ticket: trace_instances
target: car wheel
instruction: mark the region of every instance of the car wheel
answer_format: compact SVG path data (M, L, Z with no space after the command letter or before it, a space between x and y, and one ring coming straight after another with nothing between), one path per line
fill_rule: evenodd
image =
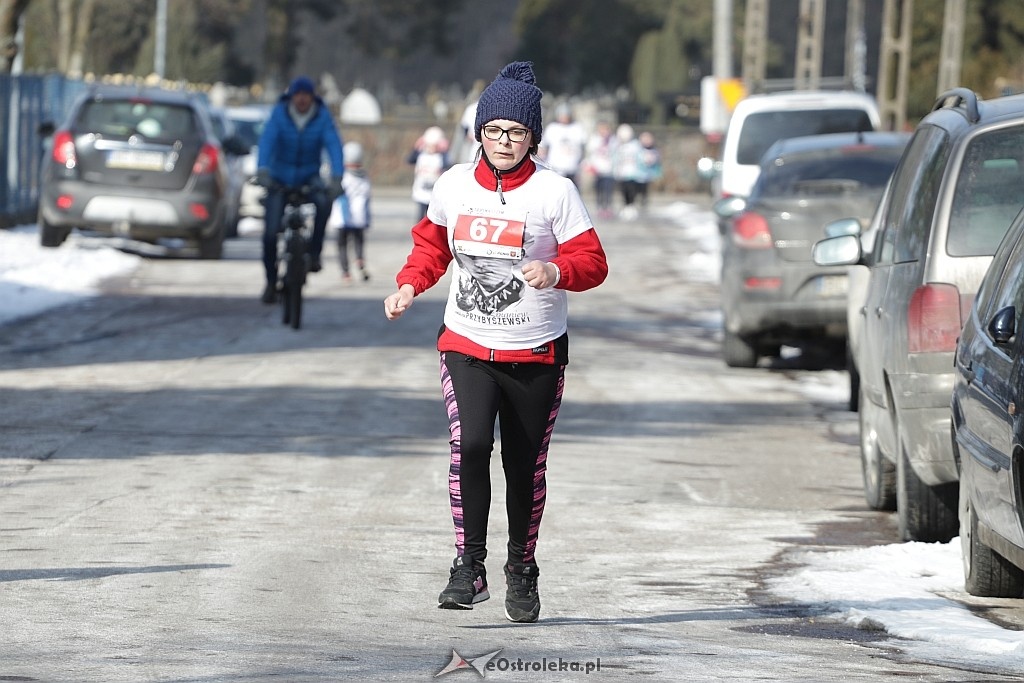
M238 229L241 218L241 214L240 199L235 199L225 211L224 234L225 238L234 238L238 237Z
M222 258L225 226L222 222L216 231L208 236L200 236L198 243L199 258L205 260L216 260Z
M846 366L849 376L849 394L848 407L851 412L858 412L860 403L860 375L848 344L847 344L845 353L846 357Z
M59 247L66 240L70 233L70 228L60 227L49 224L40 213L37 220L40 236L40 243L42 247L53 248Z
M234 217L229 220L225 230L225 238L234 238L238 237L238 229L240 220L240 216L236 213Z
M758 354L757 344L755 338L747 338L725 331L722 347L723 358L727 366L741 368L753 368L757 366Z
M883 454L879 445L877 429L871 422L866 410L859 413L860 451L864 492L866 503L872 510L889 511L896 510L897 496L897 478L896 465ZM857 399L863 403L863 398Z
M959 484L955 482L931 486L927 485L917 476L909 462L901 435L897 433L897 446L900 454L897 466L897 512L901 539L907 541L936 542L945 543L955 537L959 531L958 510Z
M965 580L965 590L971 595L983 597L1020 598L1024 592L1024 571L982 543L978 533L978 520L965 481L961 479L959 493L959 521L963 568Z

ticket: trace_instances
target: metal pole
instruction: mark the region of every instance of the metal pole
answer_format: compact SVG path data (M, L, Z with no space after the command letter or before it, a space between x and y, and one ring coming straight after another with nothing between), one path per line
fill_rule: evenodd
M943 28L940 50L940 61L937 85L937 96L960 84L964 34L965 14L965 0L946 0L945 4Z
M154 73L162 80L165 75L166 35L167 11L167 0L157 0L157 7L155 33Z
M714 5L713 26L713 75L719 82L733 77L732 54L732 34L733 0L715 0Z

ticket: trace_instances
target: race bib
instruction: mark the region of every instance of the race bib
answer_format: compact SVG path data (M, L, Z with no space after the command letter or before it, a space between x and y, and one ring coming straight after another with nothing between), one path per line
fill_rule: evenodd
M523 259L524 251L525 215L515 216L502 213L494 213L473 209L468 209L458 215L454 230L453 248L456 253L468 256L502 258L517 260Z

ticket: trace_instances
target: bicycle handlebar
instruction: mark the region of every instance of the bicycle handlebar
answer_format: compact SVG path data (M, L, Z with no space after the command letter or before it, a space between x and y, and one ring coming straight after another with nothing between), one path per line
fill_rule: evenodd
M321 189L325 189L322 184L312 183L308 183L298 186L289 186L272 179L267 182L261 183L257 176L251 176L246 182L255 185L262 185L268 191L282 192L286 198L286 203L295 206L307 203L312 203L311 195L316 190Z
M297 206L312 202L311 194L315 188L311 183L296 187L287 187L282 185L278 188L283 191L288 205Z

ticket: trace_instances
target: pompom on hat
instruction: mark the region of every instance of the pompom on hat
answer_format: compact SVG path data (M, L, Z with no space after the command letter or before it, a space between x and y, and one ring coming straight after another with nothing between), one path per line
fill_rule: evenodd
M475 122L475 139L481 142L481 129L488 122L500 119L515 121L529 129L533 135L533 145L540 142L543 130L541 100L544 93L535 85L536 81L531 62L520 61L511 63L502 68L496 79L489 84L481 94L477 107Z

